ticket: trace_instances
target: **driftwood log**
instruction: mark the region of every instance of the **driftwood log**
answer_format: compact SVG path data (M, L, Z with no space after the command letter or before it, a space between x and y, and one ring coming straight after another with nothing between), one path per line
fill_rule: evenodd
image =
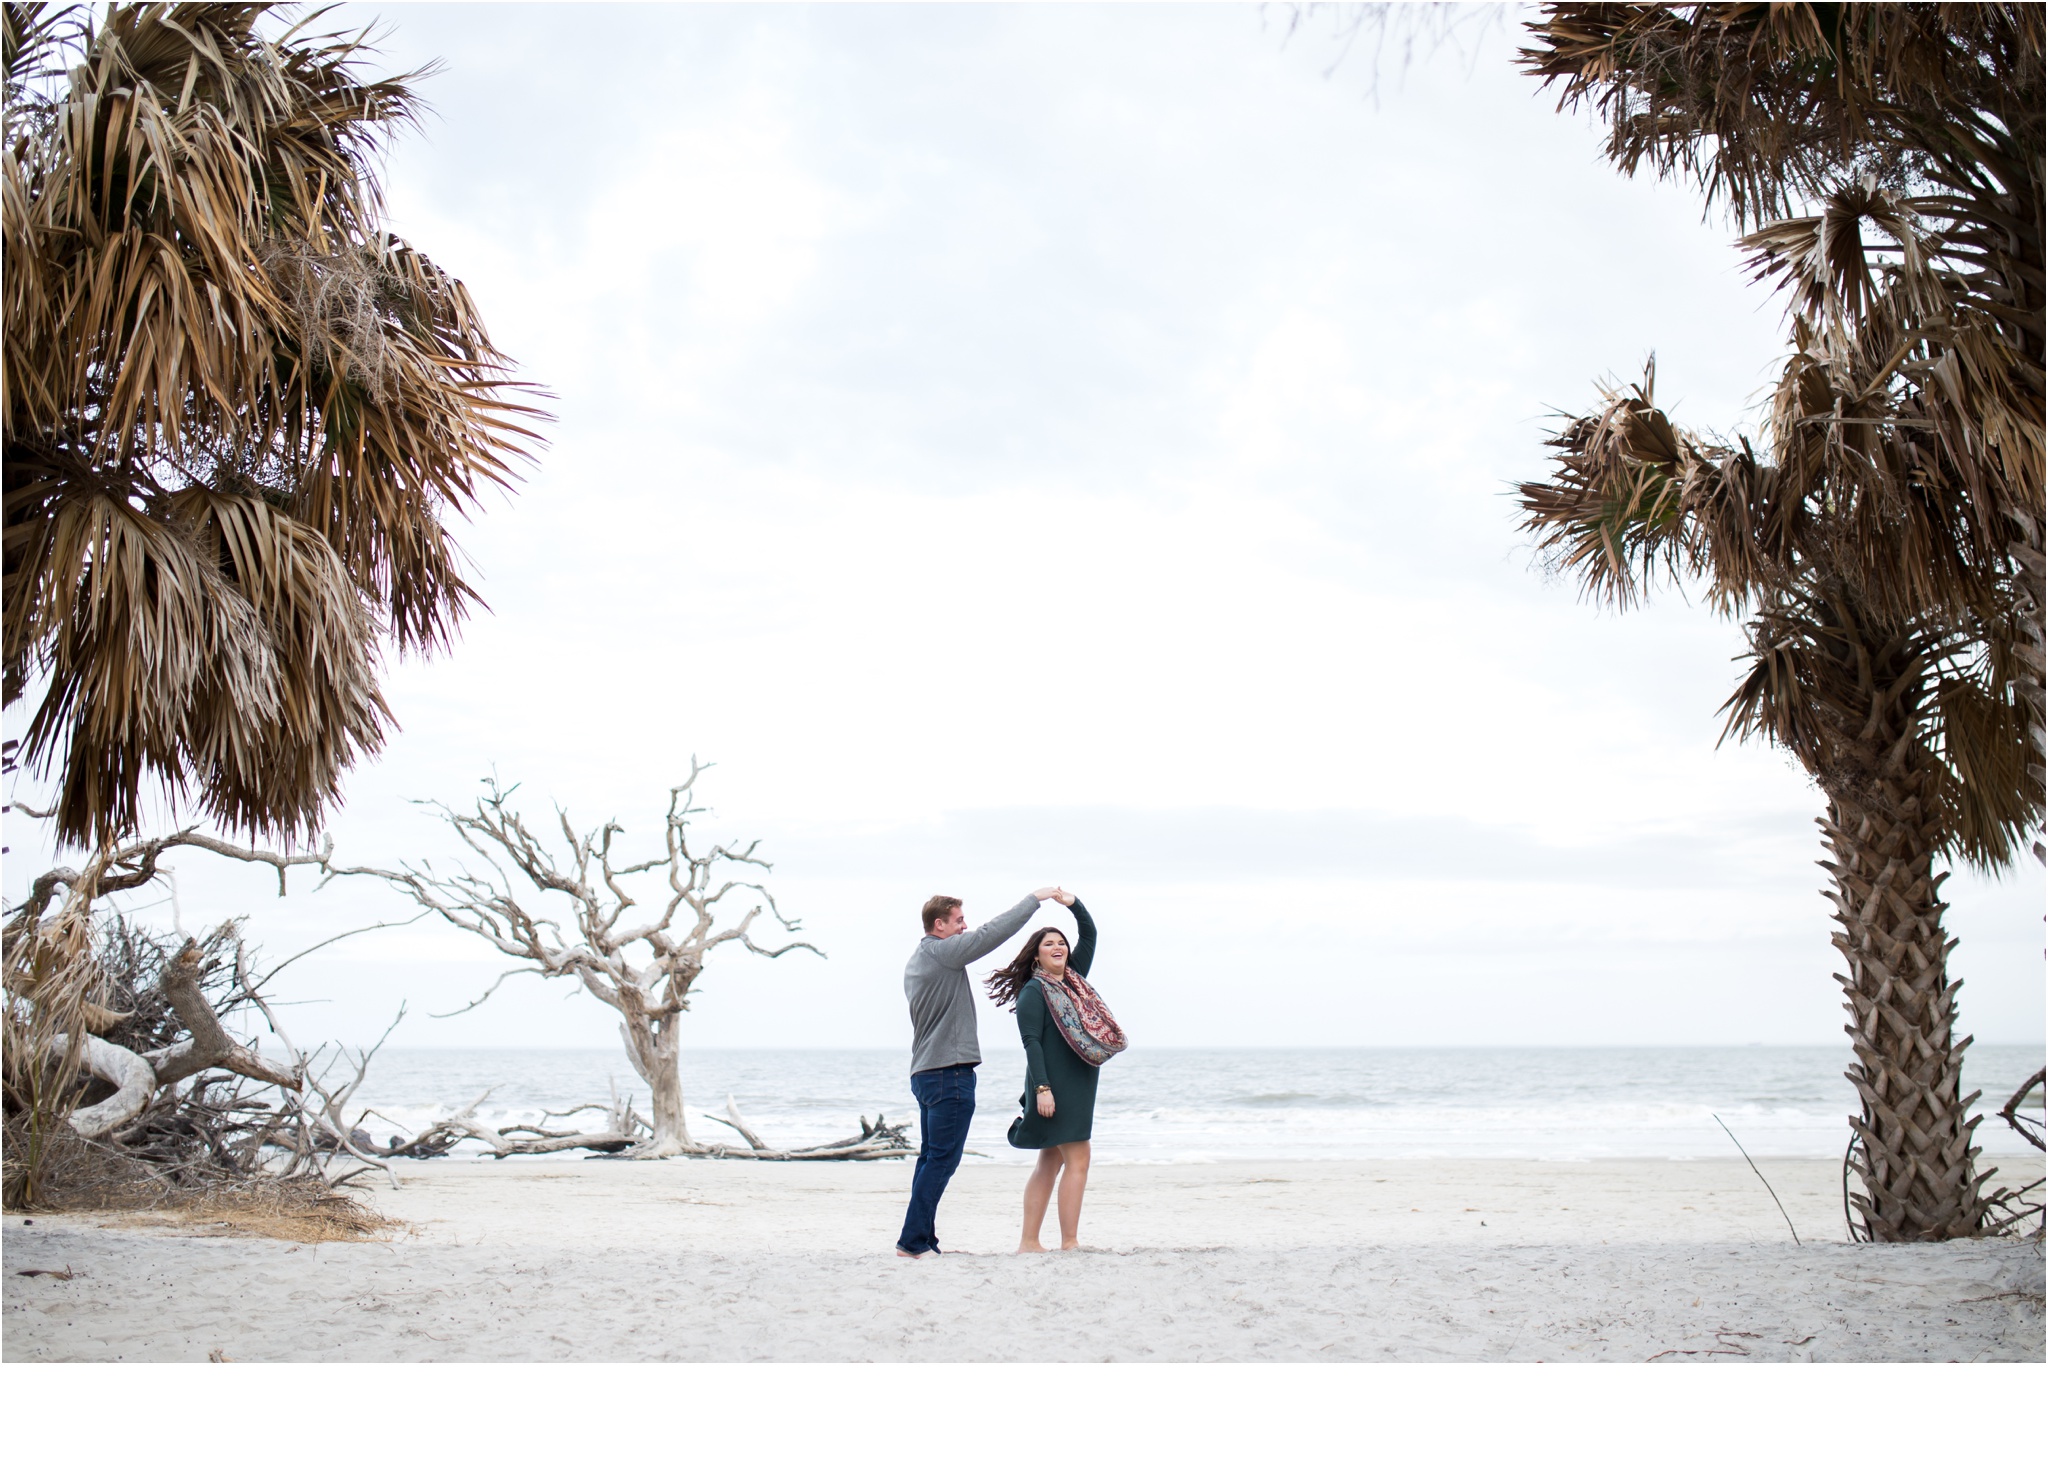
M69 1117L69 1123L83 1138L96 1139L134 1118L146 1108L159 1086L157 1070L142 1056L89 1033L81 1036L80 1071L115 1087L113 1094L99 1102L78 1108ZM50 1055L59 1062L71 1056L70 1035L59 1033L51 1041Z
M898 1157L915 1152L908 1138L908 1124L888 1125L880 1113L871 1125L863 1116L858 1118L860 1135L815 1146L780 1150L767 1144L743 1119L732 1096L728 1095L725 1117L705 1113L703 1117L731 1127L745 1139L749 1148L743 1151L729 1146L714 1146L709 1152L723 1158L787 1161L808 1160L865 1160Z
M494 1158L585 1150L608 1155L625 1155L645 1143L652 1127L616 1092L609 1105L590 1103L570 1110L545 1112L541 1123L494 1126L477 1117L477 1110L491 1095L489 1089L457 1113L434 1121L409 1140L393 1134L386 1145L373 1151L380 1158L434 1159L444 1157L465 1141L477 1142ZM733 1097L728 1095L725 1116L706 1114L702 1116L734 1129L746 1142L746 1148L725 1144L693 1144L677 1153L696 1157L774 1161L869 1160L902 1157L914 1152L906 1124L889 1125L879 1113L873 1122L859 1117L859 1135L818 1145L784 1149L767 1144L741 1114ZM603 1110L607 1123L588 1130L546 1127L546 1119L568 1119L591 1110Z
M578 1149L610 1154L628 1150L645 1131L645 1125L633 1111L629 1100L622 1106L615 1099L609 1110L610 1124L598 1130L550 1129L542 1125L493 1126L478 1118L476 1112L494 1090L487 1090L456 1114L436 1120L408 1141L394 1134L378 1154L387 1158L431 1159L446 1156L463 1140L479 1141L494 1158L555 1153ZM586 1104L570 1110L545 1112L542 1119L565 1118L606 1105Z

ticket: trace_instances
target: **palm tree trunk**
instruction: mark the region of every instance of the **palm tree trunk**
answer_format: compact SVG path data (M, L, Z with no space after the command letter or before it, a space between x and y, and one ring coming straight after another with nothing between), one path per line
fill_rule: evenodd
M1972 1139L1978 1120L1967 1113L1977 1094L1960 1095L1962 1058L1971 1039L1954 1040L1956 982L1947 979L1946 956L1955 943L1945 937L1938 887L1947 876L1933 871L1937 815L1926 799L1927 775L1915 769L1831 799L1829 817L1820 821L1831 849L1837 945L1848 964L1844 987L1856 1060L1846 1073L1862 1100L1862 1113L1849 1121L1862 1145L1855 1167L1865 1194L1851 1196L1873 1241L1943 1240L1980 1234L1986 1212Z

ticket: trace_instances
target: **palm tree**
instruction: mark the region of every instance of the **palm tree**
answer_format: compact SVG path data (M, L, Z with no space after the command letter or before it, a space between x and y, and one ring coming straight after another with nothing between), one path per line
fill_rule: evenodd
M1680 432L1653 406L1654 375L1558 435L1555 480L1522 486L1524 519L1554 559L1597 594L1626 605L1662 575L1698 577L1718 610L1749 615L1750 671L1727 705L1730 732L1766 737L1792 750L1827 795L1831 874L1863 1112L1855 1124L1866 1233L1883 1240L1975 1234L1986 1214L1960 1071L1935 860L1959 858L1991 869L2009 863L2042 812L2042 260L2043 18L2038 6L1545 5L1523 66L1605 117L1614 164L1698 181L1745 226L1753 270L1789 292L1794 342L1772 404L1765 452Z
M1796 357L1781 386L1780 436L1791 465L1761 460L1749 445L1712 445L1673 426L1654 405L1654 363L1632 392L1609 391L1603 412L1574 420L1554 440L1556 477L1522 486L1522 516L1555 566L1616 605L1632 604L1661 580L1701 579L1724 613L1747 613L1748 672L1725 706L1728 734L1763 737L1793 752L1827 797L1827 861L1855 1059L1848 1073L1863 1103L1854 1128L1864 1230L1877 1240L1935 1239L1979 1234L1990 1203L1975 1165L1973 1094L1961 1093L1961 1062L1970 1040L1954 1037L1956 982L1949 980L1937 859L1960 859L1986 869L2010 864L2041 808L2026 777L2027 743L2013 660L2020 641L2016 594L1997 619L1906 613L1864 589L1873 578L1858 552L1880 536L1873 525L1831 536L1825 523L1783 524L1768 510L1812 501L1780 481L1810 463L1818 419L1798 403L1812 363Z
M257 4L112 5L98 21L80 7L4 6L5 122L4 664L6 705L35 697L21 757L58 775L57 829L63 841L105 847L137 828L146 786L186 794L220 824L287 839L310 833L337 795L343 770L380 745L391 717L377 686L379 638L408 653L444 648L475 598L447 528L539 442L463 285L382 227L377 150L419 110L409 77L365 78L365 38L265 32L273 6Z
M1894 613L1993 618L2016 607L2021 631L2008 664L2027 721L2032 801L2041 804L2045 750L2043 468L2048 459L2044 386L2044 42L2048 13L2031 4L1621 6L1551 3L1530 29L1537 43L1521 54L1526 72L1561 85L1561 106L1591 105L1609 125L1608 157L1623 171L1695 180L1746 229L1756 273L1789 289L1806 374L1792 407L1831 417L1831 433L1806 433L1799 470L1748 483L1752 499L1729 513L1772 530L1751 551L1712 560L1716 574L1749 577L1760 555L1789 568L1807 526L1822 524L1867 571L1862 591Z

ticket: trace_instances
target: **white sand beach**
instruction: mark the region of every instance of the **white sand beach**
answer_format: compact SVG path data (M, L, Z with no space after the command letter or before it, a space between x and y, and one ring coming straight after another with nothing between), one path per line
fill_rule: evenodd
M1878 1247L1844 1243L1836 1163L1777 1159L1763 1165L1805 1243L1796 1246L1764 1187L1741 1161L1393 1161L1099 1166L1092 1178L1081 1253L1013 1256L1020 1170L969 1166L957 1176L940 1217L946 1256L903 1262L890 1253L909 1176L905 1164L759 1164L709 1161L414 1164L367 1199L404 1228L381 1240L310 1245L104 1216L6 1217L5 1360L230 1360L1151 1361L1277 1360L2042 1361L2041 1249L2026 1241ZM2041 1174L2039 1163L2000 1161L2003 1179Z

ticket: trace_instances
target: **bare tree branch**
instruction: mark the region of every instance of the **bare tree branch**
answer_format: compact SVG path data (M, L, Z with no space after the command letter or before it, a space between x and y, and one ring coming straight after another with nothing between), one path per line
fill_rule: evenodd
M423 911L404 920L379 922L340 933L303 950L272 967L264 979L269 980L298 960L353 936L379 930L409 926L426 917L430 912Z
M2048 1068L2038 1071L2017 1090L2010 1097L1998 1112L2003 1119L2030 1144L2037 1149L2048 1148L2041 1133L2043 1121L2020 1115L2018 1111L2028 1094L2048 1082Z
M526 968L514 968L501 973L482 994L470 1002L459 1008L447 1013L430 1013L429 1016L438 1019L461 1015L481 1005L501 987L503 982L512 976L524 972Z
M160 980L163 991L192 1038L145 1056L155 1070L158 1086L174 1083L215 1066L292 1091L301 1090L300 1076L272 1066L231 1037L198 986L202 952L198 943L188 939L163 972Z
M76 888L82 880L91 879L94 898L144 886L158 877L158 860L166 851L183 847L197 848L244 862L272 865L278 872L280 896L286 894L286 871L295 866L327 867L331 858L332 838L325 839L320 853L288 854L237 846L200 832L194 825L169 835L136 841L118 847L89 861L86 874L64 867L54 868L35 879L25 900L9 912L10 919L24 917L38 921L59 888Z

